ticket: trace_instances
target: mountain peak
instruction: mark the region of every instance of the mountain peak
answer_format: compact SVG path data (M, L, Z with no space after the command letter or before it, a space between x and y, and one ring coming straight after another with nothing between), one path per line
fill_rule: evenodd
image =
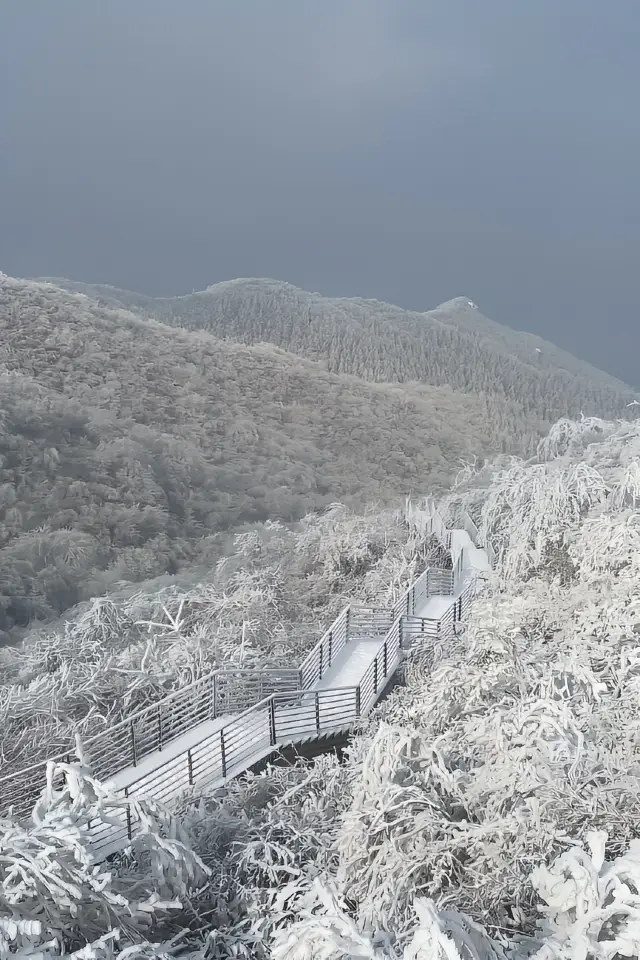
M459 296L442 303L428 312L434 312L442 310L447 310L470 309L477 310L479 309L476 303L466 296Z

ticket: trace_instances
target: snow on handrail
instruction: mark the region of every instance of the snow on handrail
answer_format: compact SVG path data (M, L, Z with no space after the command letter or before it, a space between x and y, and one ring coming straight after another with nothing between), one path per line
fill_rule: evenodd
M487 538L482 539L477 526L466 510L462 512L462 521L463 527L469 535L474 545L485 550L488 558L491 569L495 571L497 564L497 555L494 547L491 541Z
M134 765L162 748L198 723L248 706L270 693L297 690L301 685L300 670L295 668L237 669L224 668L206 674L189 684L142 708L85 740L83 745L97 779L112 775L114 770L130 764ZM48 760L43 760L0 777L0 812L11 806L17 815L29 812L43 785ZM76 747L70 745L68 751L49 758L55 762L68 762ZM233 681L233 693L229 689Z
M195 741L160 767L122 783L115 778L111 792L124 799L152 794L156 800L167 802L178 792L184 792L204 785L213 788L272 754L277 749L292 743L334 734L351 728L363 713L359 685L315 690L300 690L293 694L273 694L254 705L205 737ZM101 860L130 840L138 827L135 811L128 805L122 815L110 818L120 820L121 826L115 828L113 823L97 822L90 825L89 834L93 853ZM367 699L369 710L374 702L369 695Z
M445 639L451 636L475 592L475 578L464 569L464 550L460 550L453 569L426 568L389 609L354 604L345 607L297 669L274 668L262 670L222 669L206 675L160 701L137 711L105 732L86 740L85 748L97 779L110 779L123 797L152 790L159 800L169 788L175 795L176 784L187 787L236 775L285 743L304 740L349 727L372 708L402 659L408 640L416 636ZM317 685L350 639L378 640L382 643L356 686L320 689ZM15 816L28 814L42 787L47 761L42 761L0 779L0 811L11 806ZM432 533L450 550L453 537L434 508L425 522L425 533ZM437 620L415 616L430 596L453 597L450 604ZM477 528L466 514L462 524L474 543L477 538ZM152 765L151 755L162 752L164 763ZM70 753L51 759L68 762ZM488 559L496 558L492 548L487 544ZM128 822L125 833L131 836L132 824ZM214 721L232 713L227 722Z
M301 683L301 689L308 689L322 677L335 659L338 652L343 648L347 641L349 632L350 606L344 608L307 656L300 667Z

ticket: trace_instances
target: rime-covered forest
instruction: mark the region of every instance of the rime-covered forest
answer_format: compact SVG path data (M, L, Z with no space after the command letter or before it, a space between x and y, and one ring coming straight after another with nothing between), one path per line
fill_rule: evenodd
M64 619L77 604L136 585L145 594L163 585L197 583L227 551L235 534L267 519L289 524L339 501L356 510L366 504L391 505L408 492L415 496L445 492L462 460L482 460L496 452L529 456L559 410L628 417L633 390L546 343L492 323L470 307L415 314L367 301L328 301L270 281L236 282L158 307L160 322L151 316L152 302L132 295L124 306L110 288L86 288L90 296L48 283L0 277L0 646L24 639L32 629Z
M618 417L633 395L627 385L537 336L506 327L485 317L473 302L462 296L424 313L405 310L390 304L358 298L329 298L271 279L239 279L213 285L200 292L172 298L153 298L108 286L58 280L52 282L96 298L106 306L123 307L176 326L208 331L218 337L249 344L269 342L289 352L320 362L330 372L355 375L365 381L441 385L480 397L500 409L506 402L511 409L538 420L547 428L562 415L595 414ZM505 423L501 435L511 444ZM524 422L518 428L527 432Z
M65 788L44 785L30 824L3 821L0 848L0 955L136 960L184 955L194 960L239 957L280 960L433 960L582 960L640 956L640 756L638 718L640 631L637 590L640 560L640 423L586 418L557 421L530 458L506 457L461 469L439 506L451 526L465 509L499 553L497 570L472 606L467 629L446 645L416 645L404 666L404 680L356 732L342 761L331 754L233 781L224 790L185 799L172 812L141 800L135 803L145 827L131 850L102 865L93 862L82 831L88 820L107 818L122 803L93 778L79 738L77 761L64 765ZM44 628L2 654L1 721L4 754L14 764L51 749L75 724L82 735L95 723L108 723L113 702L159 695L218 663L299 657L346 596L386 599L429 561L429 550L401 502L392 509L359 513L336 504L291 526L267 521L235 535L210 582L93 602L77 610L63 627ZM23 752L7 755L23 732Z

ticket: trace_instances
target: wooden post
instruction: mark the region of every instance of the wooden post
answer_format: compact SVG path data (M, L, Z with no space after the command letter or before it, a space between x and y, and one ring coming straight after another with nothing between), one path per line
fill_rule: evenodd
M378 689L378 667L377 654L373 664L374 668L374 694L376 694Z
M385 640L383 648L383 661L384 675L385 679L387 677L388 665L388 654L387 641Z
M213 703L213 720L218 716L218 709L217 698L218 692L217 677L217 673L213 673L213 691L212 695Z
M323 673L323 645L321 642L319 650L319 678L322 679Z
M188 776L189 784L193 785L194 781L193 776L193 763L191 749L189 748L187 752Z
M315 693L315 710L316 728L316 732L318 736L320 732L320 712L319 693L317 690Z
M359 684L356 688L356 703L355 707L356 713L356 717L359 718L361 713L361 689Z
M328 665L331 666L332 660L332 632L330 630L328 640Z

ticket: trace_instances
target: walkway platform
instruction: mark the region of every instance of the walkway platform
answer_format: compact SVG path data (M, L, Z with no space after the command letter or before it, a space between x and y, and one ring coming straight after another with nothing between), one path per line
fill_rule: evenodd
M319 676L309 688L273 694L243 712L200 722L136 764L119 771L107 782L117 796L133 798L149 797L169 805L186 792L219 787L284 747L316 740L349 730L370 711L389 683L403 657L398 618L386 634L370 639L355 636L349 641L348 632L339 640L337 629L327 631L328 645L319 652ZM440 636L440 621L455 620L450 611L459 600L461 610L471 594L467 587L490 570L487 553L475 546L466 530L452 530L451 551L456 571L453 594L427 596L413 612L412 617L433 621L434 636ZM134 808L120 818L121 826L99 822L90 827L91 845L100 860L127 845L129 838L140 828ZM424 574L413 587L415 596L420 582L424 596Z

